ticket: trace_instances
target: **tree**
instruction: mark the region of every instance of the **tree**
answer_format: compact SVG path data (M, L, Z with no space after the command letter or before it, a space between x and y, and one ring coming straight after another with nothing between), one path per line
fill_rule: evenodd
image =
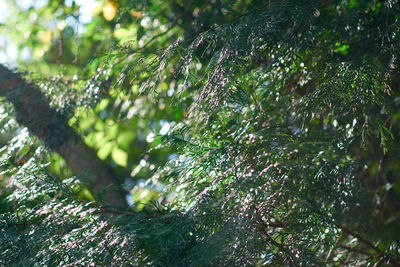
M3 102L5 129L16 129L24 139L14 137L2 151L4 175L13 181L7 188L9 195L4 202L0 219L1 264L54 265L254 266L361 266L400 266L399 219L400 172L397 155L399 148L399 47L400 11L398 1L222 1L146 1L138 3L106 1L83 34L74 34L66 21L80 10L74 1L69 5L51 1L47 7L29 11L60 15L55 41L48 43L41 63L26 62L27 69L40 65L36 73L14 74L4 67L0 67L1 93L9 102ZM131 179L136 179L129 198L135 200L130 208L110 206L121 203L121 193L114 191L102 196L103 187L110 184L122 185L122 177L131 171ZM46 149L57 151L78 177L64 178L70 171L55 171L62 160ZM79 158L80 167L75 167L62 148L74 151L90 151L85 154L78 153L70 158ZM87 176L106 181L85 185L82 169L88 170ZM43 48L32 29L32 50ZM103 179L97 174L102 165L112 174ZM83 54L81 60L73 60L73 45ZM22 125L43 141L28 139ZM38 106L39 113L26 112L30 105ZM104 53L91 59L90 49ZM159 137L149 132L149 126L160 132ZM13 93L26 91L35 98ZM62 73L51 80L44 76ZM13 109L19 125L13 124Z
M89 169L92 175L91 188L95 191L99 192L113 183L119 185L118 180L111 168L98 159L96 155L81 139L68 124L67 119L61 114L52 108L43 94L37 89L21 80L21 78L4 67L0 65L0 79L3 86L1 93L10 102L14 104L17 113L16 118L19 123L27 127L33 133L42 139L48 147L59 153L65 160L70 168L76 173L82 173ZM115 191L108 195L107 199L110 204L121 205L125 203L123 191Z

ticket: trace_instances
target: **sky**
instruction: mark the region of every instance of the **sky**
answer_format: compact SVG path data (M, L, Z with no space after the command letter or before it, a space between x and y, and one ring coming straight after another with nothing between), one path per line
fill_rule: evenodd
M17 47L5 36L0 36L0 63L5 64L11 67L16 67ZM83 24L89 23L92 19L92 15L94 10L98 4L96 0L75 0L75 3L80 6L79 13L80 13L79 18L80 23ZM47 4L49 0L13 0L23 9L27 9L31 6L34 6L35 8L39 8ZM0 12L0 24L5 23L7 20L8 15L7 12ZM0 0L0 10L7 10L7 5L6 0ZM65 0L65 4L68 6L72 5L73 0ZM28 51L22 54L27 58L31 57ZM80 25L78 32L83 31L83 27ZM71 20L67 23L76 23ZM74 28L76 28L76 25L70 25Z

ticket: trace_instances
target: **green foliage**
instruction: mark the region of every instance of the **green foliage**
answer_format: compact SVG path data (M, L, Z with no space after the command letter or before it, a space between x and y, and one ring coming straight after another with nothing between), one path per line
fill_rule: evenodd
M1 142L6 144L1 151L2 180L8 180L6 203L0 197L0 261L1 265L58 266L116 265L141 266L370 266L400 265L400 211L400 164L398 159L400 124L399 36L400 24L399 2L394 0L378 1L198 1L118 1L118 14L111 19L97 12L82 34L65 35L65 49L79 48L81 60L73 62L71 55L54 59L50 46L35 43L45 28L47 17L31 33L37 32L26 45L49 52L42 62L33 61L26 67L32 72L37 63L47 66L27 76L37 83L92 148L96 149L98 157L110 164L130 187L131 210L120 210L105 206L99 196L89 194L82 173L73 178L67 169L62 171L62 160L51 154L13 120L13 110L3 101ZM49 6L19 14L24 21L29 13L62 14L57 20L63 21L79 9L76 4L60 6L49 0Z

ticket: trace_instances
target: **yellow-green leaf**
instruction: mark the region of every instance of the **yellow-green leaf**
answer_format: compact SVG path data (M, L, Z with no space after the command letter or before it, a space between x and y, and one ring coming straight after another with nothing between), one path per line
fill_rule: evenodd
M110 137L108 138L113 139L117 137L118 133L118 124L115 124L107 128L107 137Z
M113 149L113 144L112 142L108 142L106 143L100 147L97 153L98 157L103 160L107 158Z
M122 150L117 147L113 147L115 148L112 151L112 158L116 164L117 164L121 166L126 167L127 165L128 156L127 152L126 152Z

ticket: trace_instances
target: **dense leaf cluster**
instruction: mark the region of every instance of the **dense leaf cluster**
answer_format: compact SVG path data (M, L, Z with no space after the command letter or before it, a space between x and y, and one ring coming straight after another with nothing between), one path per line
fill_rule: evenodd
M129 42L118 45L98 59L98 73L86 82L90 88L98 88L107 83L105 95L93 115L74 116L77 130L89 132L87 142L98 150L98 156L105 160L110 155L119 167L132 167L132 177L143 175L144 181L138 181L133 191L135 203L130 211L103 206L100 195L92 197L76 177L60 180L42 163L49 159L42 145L30 152L18 152L33 146L25 130L25 139L16 137L2 151L2 165L12 180L6 207L0 215L0 264L12 264L71 266L103 265L204 266L376 266L384 264L396 266L400 264L399 223L400 191L399 160L400 104L399 53L400 6L396 0L376 1L221 1L170 1L159 9L156 1L143 4L143 10L169 27L163 32L140 33L141 45ZM145 127L146 115L139 112L138 107L171 122L172 129L155 140L150 151L143 156L146 147L136 151L128 146ZM83 97L74 96L72 111L99 103L100 91L90 92ZM121 133L135 132L124 141L103 122L96 122L96 117L114 121ZM117 25L131 29L123 14L131 7L127 3ZM118 138L117 147L124 156L116 156L113 138ZM153 166L151 160L167 161L166 165ZM130 164L128 156L137 160L144 156L138 165ZM28 156L26 161L16 160L18 153ZM163 114L163 106L177 103ZM79 128L79 118L90 125ZM139 91L149 97L138 96ZM1 118L13 119L9 114Z

